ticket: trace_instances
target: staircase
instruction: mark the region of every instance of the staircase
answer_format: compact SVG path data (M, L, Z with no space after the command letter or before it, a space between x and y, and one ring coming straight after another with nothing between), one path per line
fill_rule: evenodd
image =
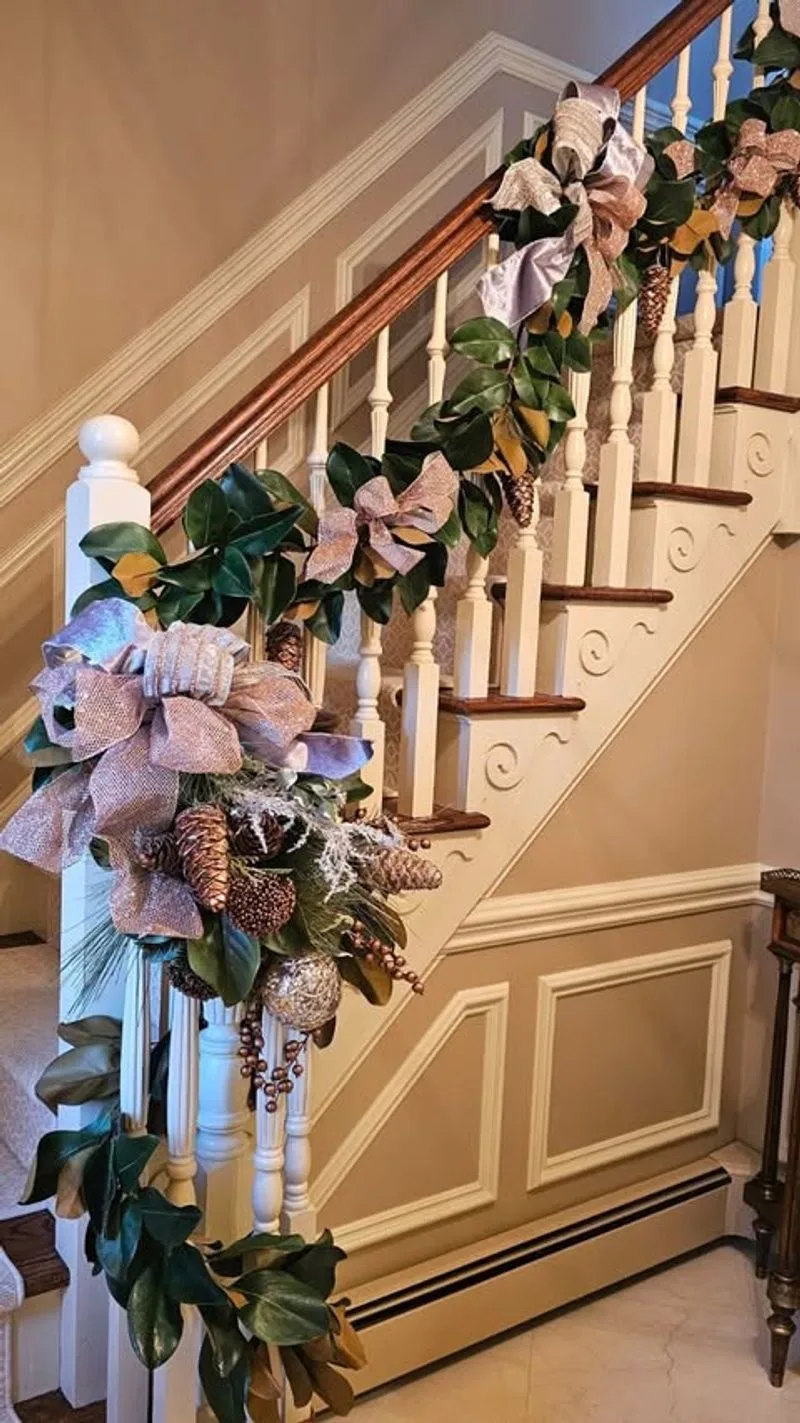
M398 611L386 631L352 611L336 649L308 642L305 669L316 700L340 711L376 748L369 772L373 804L387 800L409 832L430 838L445 890L406 904L410 965L426 980L472 911L485 901L776 535L800 535L800 511L790 463L800 403L800 354L785 338L787 324L800 325L800 219L785 219L767 264L760 312L753 291L753 243L739 236L733 297L717 319L715 274L700 276L693 313L676 324L677 283L653 346L636 345L636 303L615 322L613 346L588 373L568 377L576 414L545 488L545 515L526 529L505 529L502 559L485 560L469 550L448 586L407 619ZM237 458L266 466L268 446L300 410L308 430L307 489L317 509L323 507L334 381L349 362L367 352L372 361L368 449L379 457L388 435L406 437L393 410L393 385L424 387L411 415L450 389L456 363L448 360L450 272L474 248L492 265L500 253L484 204L498 185L495 173L162 471L145 492L133 471L139 441L128 424L103 416L83 427L80 443L86 461L67 503L66 607L90 577L77 542L89 528L113 518L145 521L170 540L190 490ZM287 1229L312 1233L368 1137L348 1090L410 1005L402 988L380 1014L352 995L343 1006L334 1043L315 1057L312 1103L300 1092L288 1102L285 1144L258 1121L253 1169L237 1096L236 1014L211 1003L206 1034L186 1037L170 1068L186 1084L182 1122L173 1122L170 1151L198 1163L209 1235L228 1237L248 1225L252 1190L281 1201L283 1171L288 1185L281 1221ZM60 1334L61 1370L40 1391L60 1386L76 1407L107 1395L110 1419L141 1423L141 1393L115 1307L100 1297L81 1257L79 1222L58 1222L57 1250L46 1221L36 1217L37 1248L50 1267L34 1327L28 1302L16 1317L17 1345L36 1326L51 1343ZM642 131L646 86L677 58L672 121L685 132L691 107L689 47L711 27L715 36L714 117L724 113L731 73L732 7L718 0L685 0L600 79L634 102L632 125ZM365 1387L484 1337L437 1314L442 1337L432 1344L387 1323L386 1301L409 1283L356 1269L357 1303L376 1353ZM658 1181L659 1209L695 1212L680 1249L720 1235L729 1175L714 1161ZM25 1073L0 1085L12 1108L1 1130L11 1171L23 1153L31 1080ZM432 302L431 339L400 368L392 358L396 324L427 293ZM180 1353L158 1408L162 1423L188 1423L196 1409ZM82 871L65 875L63 922L74 926L85 912L90 887ZM35 1291L24 1271L24 1223L0 1222L0 1244L21 1271L29 1298ZM669 1255L670 1242L624 1265L597 1264L596 1286ZM127 983L124 1004L126 1033L139 1032L142 985ZM310 1133L329 1145L336 1112L338 1145L319 1156L309 1177L306 1150ZM492 1316L487 1333L530 1316L520 1304ZM12 971L36 948L0 949L0 962ZM610 1196L594 1202L592 1218L629 1208ZM380 1221L354 1241L357 1250L380 1239ZM111 1328L108 1358L89 1333ZM766 34L770 6L759 2L754 16ZM482 1203L455 1198L451 1216ZM456 1006L468 1018L472 1002L465 988ZM200 1102L191 1096L199 1059ZM29 1380L14 1395L30 1397Z

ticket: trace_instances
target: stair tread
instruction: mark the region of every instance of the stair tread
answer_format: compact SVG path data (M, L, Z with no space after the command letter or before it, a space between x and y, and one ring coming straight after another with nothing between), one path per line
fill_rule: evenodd
M739 386L731 386L718 389L716 396L716 404L748 404L790 413L800 412L800 397Z
M439 704L440 710L474 716L501 714L551 713L555 712L572 713L582 711L586 704L582 698L539 693L531 697L512 697L495 692L481 698L460 698L448 691L440 693Z
M674 595L669 589L657 589L600 587L543 583L541 593L542 601L561 601L592 602L612 604L665 604L671 602Z
M32 1214L24 1214L0 1221L0 1245L20 1274L24 1282L26 1299L57 1289L64 1288L69 1282L69 1271L55 1246L55 1220L48 1210L40 1210Z
M435 804L431 815L419 817L406 816L397 812L397 797L388 796L383 799L386 810L395 818L400 829L408 836L425 837L486 829L491 825L490 817L482 813L462 811L452 807Z
M22 930L6 934L0 934L0 950L7 948L33 947L43 945L46 941L33 930Z
M106 1404L104 1400L79 1408L73 1408L59 1389L22 1402L15 1402L14 1409L23 1423L105 1423L106 1415Z
M723 506L742 507L749 505L754 497L749 493L737 490L654 481L636 480L633 485L632 500L643 498L661 498L669 500L714 504ZM587 482L584 486L591 497L596 497L599 487L597 482Z

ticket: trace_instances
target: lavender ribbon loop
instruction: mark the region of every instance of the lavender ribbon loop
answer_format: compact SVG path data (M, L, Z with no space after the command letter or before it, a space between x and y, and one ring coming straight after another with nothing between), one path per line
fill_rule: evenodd
M548 215L566 203L576 205L577 213L564 234L534 240L485 273L478 286L485 313L514 328L550 299L554 287L566 275L577 247L585 248L591 277L581 322L583 332L591 330L612 297L611 266L625 249L628 233L646 208L643 190L653 169L652 159L619 122L620 97L614 89L570 82L555 108L551 152L554 172L532 157L510 165L492 201L494 208L520 211L529 206Z
M111 914L120 932L198 937L203 925L190 889L181 881L140 869L133 855L133 834L139 826L162 830L172 824L177 810L180 772L234 774L242 766L242 749L269 763L337 778L358 769L370 758L371 746L357 738L328 736L306 738L317 712L301 679L276 663L243 663L248 644L227 629L175 623L166 632L154 632L135 606L119 598L93 603L43 645L45 667L33 683L51 741L69 752L74 765L41 787L10 820L0 835L0 847L46 870L59 871L80 857L96 834L106 839L116 877L111 899Z

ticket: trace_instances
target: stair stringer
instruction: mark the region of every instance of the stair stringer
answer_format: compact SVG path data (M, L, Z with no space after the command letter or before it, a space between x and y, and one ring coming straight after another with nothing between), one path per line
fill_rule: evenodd
M713 482L752 493L754 502L744 509L717 508L712 528L707 507L676 504L661 533L668 543L692 548L692 555L660 560L665 585L675 596L667 606L588 603L552 604L545 614L544 644L557 685L546 688L585 697L586 709L578 714L484 715L440 714L437 800L485 812L493 822L488 830L436 837L431 854L443 871L443 889L432 895L420 894L401 908L408 927L408 962L423 979L431 973L442 949L477 903L489 894L522 854L758 556L780 523L790 494L788 458L794 415L750 405L722 408L716 413L715 433L724 463L723 475ZM411 993L399 985L390 1007L379 1012L349 993L341 1007L336 1038L315 1063L314 1120L318 1120L408 1002Z

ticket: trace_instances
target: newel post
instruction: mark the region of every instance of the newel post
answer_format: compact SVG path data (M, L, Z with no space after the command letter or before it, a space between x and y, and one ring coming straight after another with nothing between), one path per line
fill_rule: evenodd
M105 415L87 421L80 430L79 445L85 462L67 493L65 533L65 615L68 619L74 601L86 588L103 577L102 570L81 552L79 542L90 529L107 522L134 521L149 526L150 495L141 485L133 465L139 449L139 437L134 425L119 416ZM83 1254L85 1220L58 1220L56 1245L70 1272L70 1283L63 1298L61 1314L60 1384L69 1403L77 1409L107 1396L106 1368L109 1309L104 1279L93 1276ZM60 1021L71 1019L84 988L79 965L71 964L68 972L63 968L103 910L107 879L88 856L62 874ZM81 1014L106 1013L122 1018L125 988L123 975L110 983L93 1003L81 1007ZM59 1127L74 1130L93 1118L97 1110L92 1105L60 1109Z

